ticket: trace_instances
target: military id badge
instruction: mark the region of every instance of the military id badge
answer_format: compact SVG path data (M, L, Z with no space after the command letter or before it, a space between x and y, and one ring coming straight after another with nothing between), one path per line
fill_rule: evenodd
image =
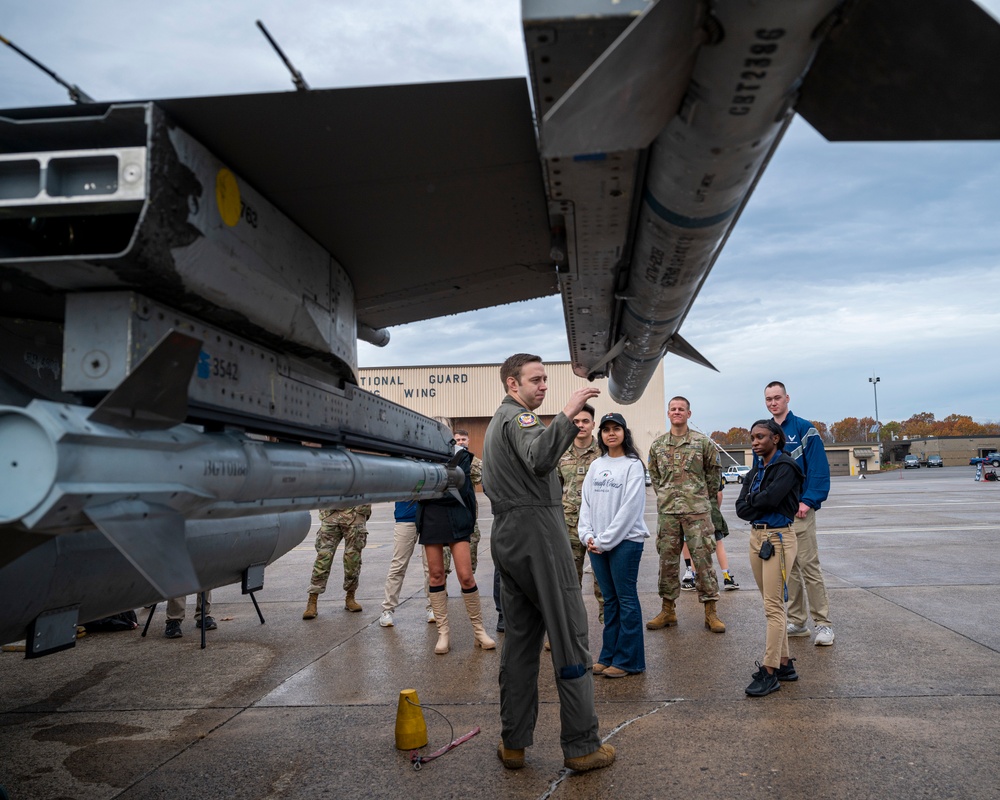
M520 414L517 418L517 422L520 428L528 428L538 424L537 417L532 413L527 412Z

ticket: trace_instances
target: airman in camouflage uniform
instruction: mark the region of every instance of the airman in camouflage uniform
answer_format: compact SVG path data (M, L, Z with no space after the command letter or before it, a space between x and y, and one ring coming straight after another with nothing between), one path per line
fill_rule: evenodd
M686 398L675 397L668 403L668 414L672 429L653 443L650 450L648 468L657 497L658 519L657 548L660 558L658 590L662 600L662 611L645 625L649 630L672 626L677 622L674 604L680 592L679 560L685 538L691 554L699 600L705 605L705 626L714 632L725 632L725 626L716 614L716 603L719 598L718 583L712 562L715 544L709 493L717 490L721 475L718 454L709 438L690 429L686 421L691 417L690 405Z
M317 556L313 567L311 584L308 590L308 603L302 619L314 619L317 615L317 596L325 591L336 549L342 540L346 543L343 556L344 574L345 608L350 611L361 611L362 607L355 601L355 593L358 587L362 560L362 553L367 541L366 521L370 518L372 511L371 503L346 509L324 509L319 512L321 526L315 541Z
M584 565L587 548L579 540L577 529L582 498L581 494L583 482L590 465L600 456L600 450L596 440L591 433L594 425L594 409L588 405L572 420L577 426L579 434L559 462L558 473L562 488L562 506L580 585L582 586ZM603 609L604 603L598 582L593 580L594 594L599 606L599 619L603 623Z

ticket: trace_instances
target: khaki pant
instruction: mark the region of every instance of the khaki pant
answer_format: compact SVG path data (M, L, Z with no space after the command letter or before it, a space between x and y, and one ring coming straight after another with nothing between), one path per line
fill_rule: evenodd
M186 613L186 596L176 598L172 598L167 601L167 605L166 616L167 620L178 620L183 621ZM203 613L207 616L210 615L212 602L211 599L211 592L210 590L205 593L205 608L202 610L201 593L196 594L196 603L195 620L201 620Z
M798 549L794 566L788 574L788 601L787 616L789 622L800 626L804 626L810 613L815 624L830 626L829 602L819 558L815 516L815 510L810 509L804 519L794 518L791 528L795 534Z
M393 612L398 605L399 597L407 568L418 540L418 534L415 523L409 522L396 522L393 531L393 555L385 585L385 596L382 605L383 611ZM425 593L426 597L428 586L428 570L421 546L420 556L423 567ZM427 608L430 608L429 596L427 598Z
M780 666L782 657L788 658L789 654L782 568L787 576L795 563L797 546L793 527L780 529L770 528L764 530L755 528L751 530L750 543L750 561L755 580L762 595L767 625L764 657L762 663L766 666L776 669ZM774 546L774 553L767 561L759 558L759 550L766 538Z

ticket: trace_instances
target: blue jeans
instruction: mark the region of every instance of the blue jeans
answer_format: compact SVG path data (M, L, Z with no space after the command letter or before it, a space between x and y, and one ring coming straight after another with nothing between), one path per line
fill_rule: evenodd
M644 543L636 541L623 541L611 550L600 554L590 553L592 568L604 598L604 625L602 645L599 663L618 668L630 673L645 672L643 621L637 590L637 577Z

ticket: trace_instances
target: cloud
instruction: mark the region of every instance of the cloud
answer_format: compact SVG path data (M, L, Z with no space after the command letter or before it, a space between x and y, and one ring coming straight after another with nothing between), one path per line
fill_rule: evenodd
M879 409L882 420L906 418L918 411L971 414L977 420L1000 419L994 384L998 365L1000 274L1000 146L997 142L921 143L828 143L802 120L793 122L685 322L682 334L721 370L717 374L670 355L665 364L667 395L684 394L694 401L694 423L711 430L747 424L763 414L762 386L774 378L787 381L795 412L831 423L847 416L874 415L871 370L879 373ZM338 0L140 3L111 0L71 3L60 0L34 0L5 6L3 34L99 100L292 90L289 74L253 24L261 18L312 87L331 87L499 77L526 74L519 3L452 0L437 2L350 3ZM362 366L496 362L517 351L537 352L549 361L569 359L560 299L548 298L398 327L387 349L358 344ZM0 48L0 107L66 103L66 91L6 48ZM1000 17L1000 0L982 3Z

